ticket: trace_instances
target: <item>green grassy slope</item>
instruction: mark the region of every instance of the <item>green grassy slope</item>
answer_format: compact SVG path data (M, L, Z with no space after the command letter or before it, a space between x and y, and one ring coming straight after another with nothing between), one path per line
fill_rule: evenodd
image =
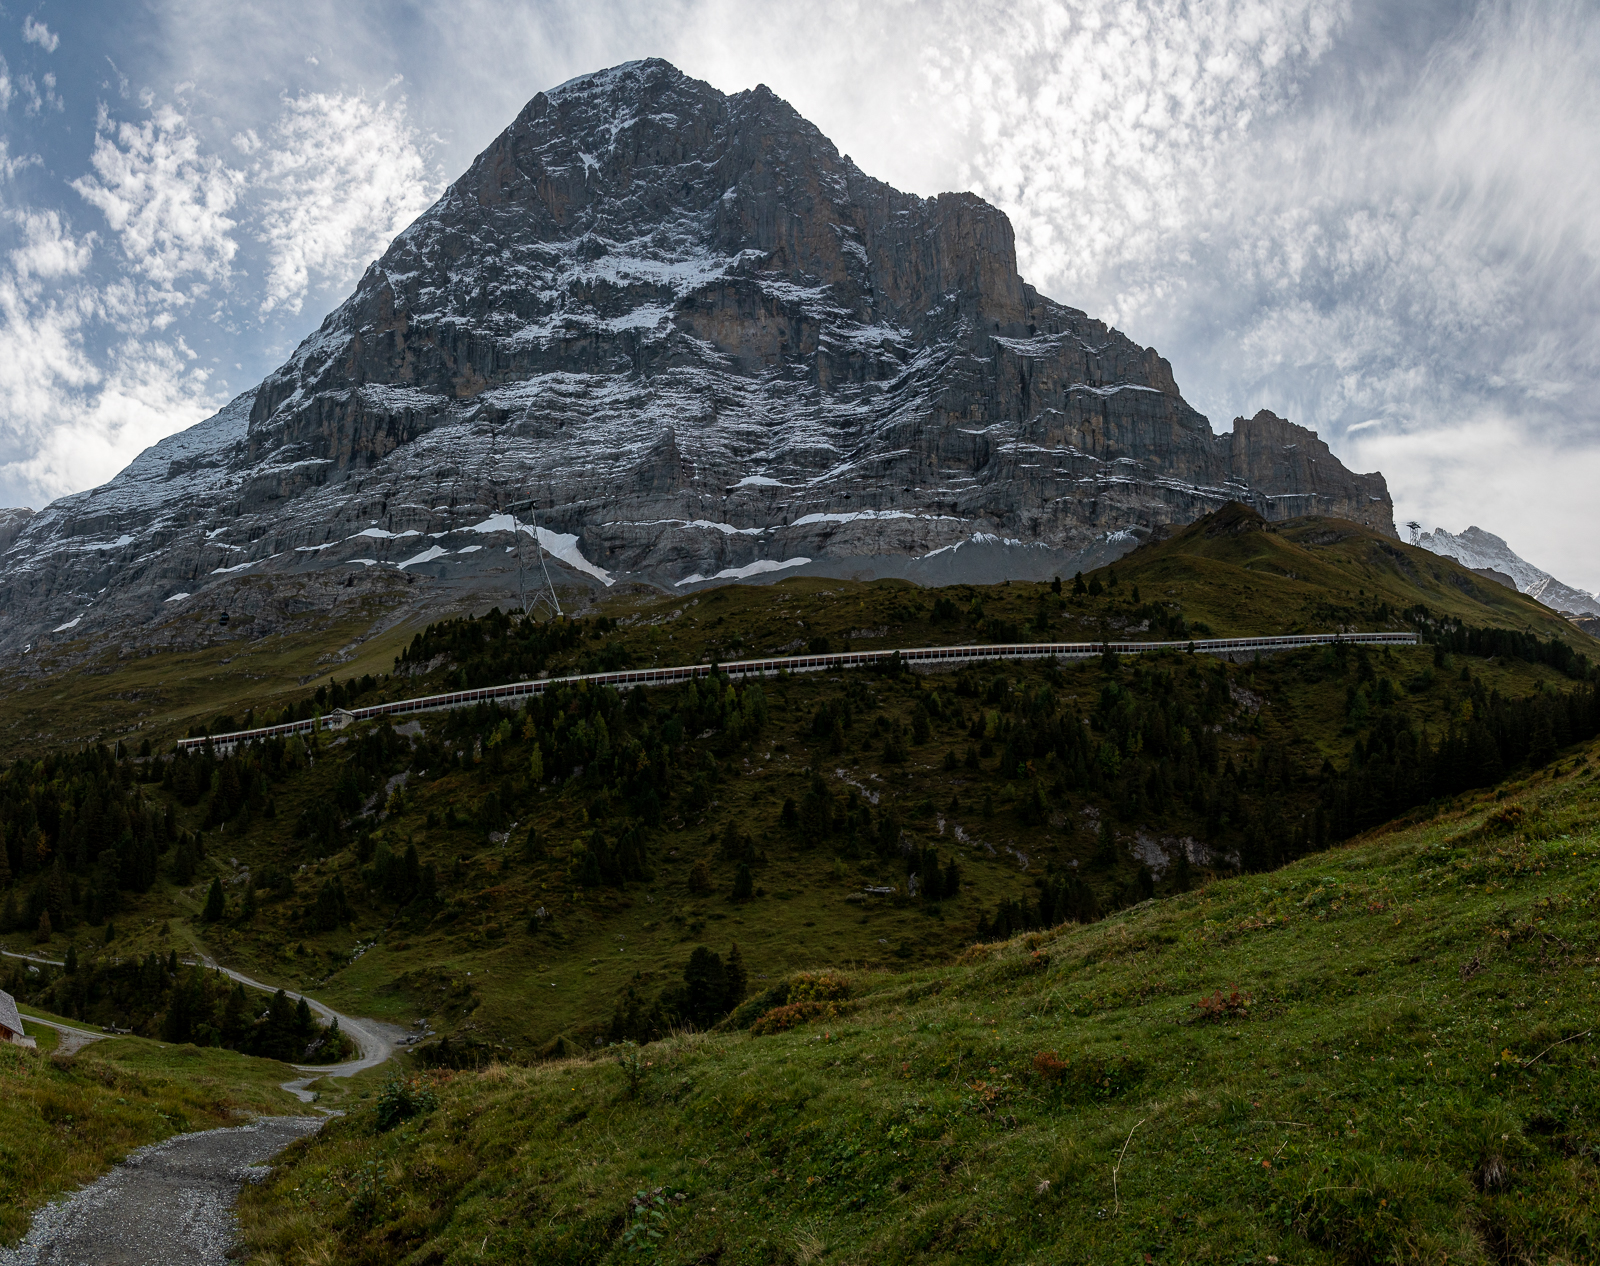
M366 836L297 837L296 825L336 798L361 732L268 787L271 806L207 831L210 855L188 885L173 882L170 849L149 894L124 893L113 954L206 952L264 979L307 990L343 1009L471 1038L508 1055L531 1055L558 1037L591 1042L630 987L648 1001L678 980L696 944L724 953L736 941L757 987L803 963L886 967L946 961L971 941L1002 901L1039 901L1039 882L1078 876L1105 910L1138 900L1140 841L1194 840L1225 853L1243 848L1254 821L1292 856L1291 835L1310 847L1313 817L1326 798L1325 761L1344 769L1370 727L1395 722L1438 738L1470 708L1475 692L1521 696L1573 686L1548 667L1462 658L1436 669L1432 649L1423 646L1341 657L1330 651L1302 652L1235 667L1175 654L1127 665L996 665L965 674L801 676L768 685L768 724L758 737L701 737L673 755L661 825L644 833L650 876L620 887L583 881L582 856L594 829L616 840L630 821L602 778L535 788L523 773L533 744L518 735L463 767L421 769ZM1089 780L1046 751L1026 770L1004 768L1010 733L1046 691L1064 715L1089 718L1094 745L1117 741L1100 709L1108 689L1146 709L1175 691L1164 715L1203 729L1205 698L1218 699L1210 812L1178 786L1152 791L1156 763L1194 761L1192 745L1134 755L1135 739L1121 740L1121 772ZM908 853L881 850L878 832L890 810L898 815L906 850L934 849L963 870L959 897L906 901ZM371 874L378 847L400 855L409 843L438 874L439 899L409 903L384 893ZM469 713L424 717L417 758L404 750L377 778L406 770L431 743L467 753L481 731ZM828 830L784 826L784 801L805 802L816 770L833 805ZM349 923L319 931L310 917L318 892L337 880L352 906ZM731 828L752 850L753 898L730 900L740 862L724 846ZM228 917L208 925L199 918L213 875L228 881ZM816 717L851 701L855 719L836 736L818 735ZM89 954L101 929L79 925L51 938L55 957L74 939ZM511 838L491 838L481 815L495 796ZM241 911L245 871L261 878L256 914ZM925 705L939 708L920 744L913 723ZM651 692L657 729L677 696ZM905 761L889 760L886 737L905 734ZM1165 893L1180 885L1177 869L1164 869L1154 886ZM1357 718L1348 701L1357 687L1373 711ZM202 827L207 799L178 819ZM897 886L897 896L863 898L866 886ZM705 866L708 890L695 891L695 864ZM274 872L291 880L292 892L267 885ZM1114 856L1105 857L1100 821L1111 832ZM530 829L541 841L536 855L525 849Z
M1570 640L1594 655L1588 639L1561 616L1528 597L1472 573L1451 560L1394 540L1357 524L1314 517L1269 524L1247 508L1235 504L1184 528L1167 539L1147 544L1097 575L1115 571L1123 586L1140 585L1145 597L1179 604L1191 618L1209 623L1221 636L1333 631L1384 627L1403 611L1421 604L1435 614L1482 626L1526 630Z
M787 1032L696 1035L647 1046L635 1084L610 1050L585 1060L440 1077L409 1122L383 1133L369 1111L339 1121L243 1199L245 1232L262 1263L311 1261L319 1243L340 1262L624 1261L635 1192L664 1190L659 1257L675 1262L1600 1261L1596 1045L1600 789L1592 746L1562 767L1428 822L1299 861L1273 874L1232 879L1140 906L1088 927L1068 926L971 951L960 964L901 972L847 971L849 998Z
M186 1131L236 1124L259 1114L290 1113L304 1108L278 1084L297 1075L286 1065L193 1046L170 1046L130 1037L102 1040L69 1057L55 1056L55 1031L24 1023L40 1044L37 1052L0 1044L0 1243L14 1242L27 1228L32 1211L50 1197L90 1181L134 1149Z

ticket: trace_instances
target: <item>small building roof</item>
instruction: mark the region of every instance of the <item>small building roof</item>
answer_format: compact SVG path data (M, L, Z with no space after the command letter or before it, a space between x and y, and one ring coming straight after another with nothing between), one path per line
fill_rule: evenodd
M0 989L0 1028L7 1029L20 1036L24 1034L23 1024L13 997L4 991Z

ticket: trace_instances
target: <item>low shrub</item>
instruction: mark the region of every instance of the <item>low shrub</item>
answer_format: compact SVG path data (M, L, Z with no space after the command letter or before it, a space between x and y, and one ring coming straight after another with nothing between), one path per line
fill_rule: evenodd
M1236 985L1231 985L1227 995L1220 988L1209 996L1203 996L1194 1004L1200 1021L1222 1021L1232 1018L1248 1018L1252 999L1248 993L1241 993Z
M1146 1069L1143 1061L1125 1056L1109 1058L1091 1053L1063 1057L1054 1050L1037 1052L1031 1061L1033 1074L1046 1085L1053 1088L1069 1101L1075 1103L1119 1097L1145 1078Z
M379 1132L387 1132L407 1120L431 1110L437 1106L438 1098L431 1085L419 1077L404 1077L396 1076L388 1081L378 1095L375 1107L376 1126Z

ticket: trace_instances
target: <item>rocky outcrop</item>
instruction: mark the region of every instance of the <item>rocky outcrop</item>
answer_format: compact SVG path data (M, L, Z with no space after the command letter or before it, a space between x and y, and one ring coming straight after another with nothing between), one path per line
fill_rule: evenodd
M0 559L0 602L15 642L78 618L72 636L109 622L163 616L235 576L390 568L455 586L501 585L525 546L585 585L625 579L669 587L812 571L941 580L1066 572L1120 555L1161 525L1186 523L1233 499L1272 519L1328 513L1394 531L1383 477L1348 473L1315 434L1263 412L1220 437L1182 397L1166 360L1082 312L1041 296L1018 276L1011 225L999 210L970 195L909 196L869 177L767 88L726 96L656 60L585 76L534 98L467 172L368 269L351 297L264 383L200 426L153 447L108 486L55 503L25 525Z
M1269 519L1315 515L1340 518L1370 526L1394 537L1393 507L1384 478L1377 474L1358 475L1348 471L1315 432L1293 424L1264 409L1251 418L1235 418L1231 434L1220 437L1227 447L1229 479L1254 490L1271 505L1271 512L1263 511Z

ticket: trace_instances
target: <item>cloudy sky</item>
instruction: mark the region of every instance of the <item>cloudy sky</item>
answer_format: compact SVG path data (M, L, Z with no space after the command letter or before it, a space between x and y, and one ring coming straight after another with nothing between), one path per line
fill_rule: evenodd
M0 504L33 504L104 481L143 447L257 383L345 295L364 267L540 89L621 60L660 55L727 92L764 82L813 120L868 172L917 193L970 188L1006 209L1016 225L1022 273L1046 293L1107 319L1171 359L1182 391L1220 429L1263 406L1319 430L1349 466L1386 473L1401 518L1458 531L1476 522L1570 584L1600 590L1600 287L1600 11L1595 4L1331 0L814 0L576 0L572 3L178 0L0 3Z

